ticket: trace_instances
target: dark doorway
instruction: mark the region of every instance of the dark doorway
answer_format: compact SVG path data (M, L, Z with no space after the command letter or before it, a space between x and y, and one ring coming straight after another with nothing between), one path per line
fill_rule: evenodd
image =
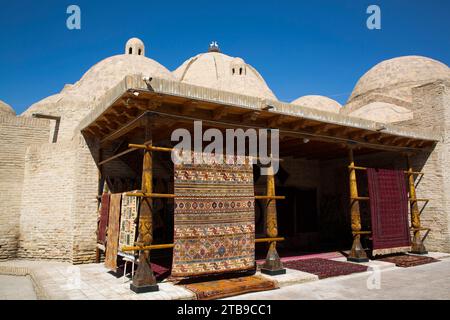
M276 194L283 195L287 198L282 201L277 201L277 206L279 230L280 236L286 237L286 241L280 247L290 252L293 250L298 254L302 252L314 252L320 249L318 223L317 188L306 189L293 187L279 187Z

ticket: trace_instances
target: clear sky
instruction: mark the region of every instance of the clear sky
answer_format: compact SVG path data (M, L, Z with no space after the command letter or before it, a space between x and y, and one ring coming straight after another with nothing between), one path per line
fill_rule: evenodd
M298 97L309 94L322 94L345 103L357 80L371 67L382 60L403 55L425 55L450 65L450 0L400 0L378 1L345 0L275 1L214 0L196 1L154 0L98 1L66 0L14 1L0 0L0 99L13 106L18 114L35 102L61 90L66 83L74 83L94 64L109 56L123 53L125 41L134 36L141 38L146 46L146 55L173 70L189 57L205 51L212 40L216 40L224 54L241 57L257 69L280 100L289 102ZM71 3L81 7L81 30L67 30L66 25L66 9ZM375 3L381 7L381 30L370 30L366 27L367 7Z

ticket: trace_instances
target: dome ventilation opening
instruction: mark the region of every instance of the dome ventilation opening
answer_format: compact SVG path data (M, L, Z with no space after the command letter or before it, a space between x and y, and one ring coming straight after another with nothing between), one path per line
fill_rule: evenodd
M144 44L140 39L136 38L132 38L128 40L125 46L125 54L132 55L137 55L141 56L145 55L145 48Z
M238 76L242 76L246 75L246 63L240 58L235 58L231 63L231 74L234 75Z

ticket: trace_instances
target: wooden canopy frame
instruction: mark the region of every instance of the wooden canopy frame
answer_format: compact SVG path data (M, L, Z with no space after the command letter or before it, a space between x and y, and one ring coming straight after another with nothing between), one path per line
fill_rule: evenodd
M364 201L370 201L370 197L362 197L358 195L358 189L356 175L356 171L367 171L366 167L355 166L355 164L352 147L349 150L349 170L350 202L351 224L353 238L353 242L351 250L347 260L354 262L365 262L369 261L365 251L362 246L360 239L362 235L370 235L371 231L361 231L361 220L359 202ZM425 199L417 198L416 193L416 187L414 181L414 176L424 176L423 172L414 171L411 165L409 154L405 154L407 161L407 170L404 171L408 179L409 195L408 199L410 207L411 225L410 229L413 233L413 238L411 252L418 254L426 254L427 252L423 243L431 230L430 228L424 228L421 226L420 215L423 209L419 211L418 202L425 202L424 208L428 203L430 199ZM426 231L425 237L421 237L421 231Z
M384 126L379 126L375 130L356 125L352 126L300 117L293 114L282 114L266 109L252 109L235 106L227 106L209 101L195 100L180 96L172 96L144 90L128 90L99 116L82 130L83 135L96 139L100 147L98 164L99 168L99 179L103 178L102 169L105 164L126 154L138 150L144 150L141 193L132 195L143 198L140 213L139 237L136 246L121 248L126 251L139 250L140 262L130 288L136 292L146 292L158 289L149 260L151 250L171 248L174 244L153 245L151 203L153 198L173 198L174 194L161 194L153 193L152 178L152 152L169 152L173 149L154 145L154 141L159 141L163 134L170 131L181 123L191 123L196 120L200 120L209 125L221 128L235 127L261 129L271 128L279 130L282 141L280 148L281 156L308 157L315 159L341 158L349 151L350 163L349 168L352 233L354 237L352 249L349 258L361 261L368 259L360 243L360 236L368 232L361 231L359 201L368 200L358 196L355 171L360 169L354 163L354 151L360 154L388 151L413 154L421 152L430 152L436 144L436 140L405 135L398 135L386 132ZM255 242L270 242L269 249L264 267L269 273L276 274L284 271L276 249L276 243L283 240L278 234L276 210L270 209L267 213L266 233L268 237ZM128 136L140 133L142 142L128 143L128 148L115 154L107 159L103 159L102 149L117 141L127 141ZM421 229L417 206L419 199L415 199L412 203L411 215L413 219L414 241L418 252L423 251L420 236ZM266 195L255 198L269 202L284 199L275 195L275 180L273 175L268 175ZM415 197L415 190L411 189L411 179L414 173L409 166L410 188L410 198ZM167 124L168 117L174 121L173 127ZM156 128L153 119L161 119Z

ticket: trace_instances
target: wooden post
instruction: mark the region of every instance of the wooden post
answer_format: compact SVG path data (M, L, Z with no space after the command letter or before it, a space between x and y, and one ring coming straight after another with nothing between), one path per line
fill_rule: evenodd
M421 226L420 215L417 199L413 172L414 172L411 166L410 158L408 154L406 156L407 161L408 173L407 172L408 177L409 191L410 207L411 223L413 230L413 237L411 247L411 253L420 254L426 254L428 253L423 243L421 236L420 230Z
M130 289L136 293L141 293L154 291L158 291L159 289L150 264L150 250L139 250L139 258L138 267L134 276ZM139 211L139 233L136 245L141 246L147 246L151 245L153 240L152 205L152 198L143 197L141 200ZM144 150L142 180L142 192L147 193L153 193L152 178L152 151L148 150ZM151 134L151 130L149 120L147 120L145 137L148 142L148 145L152 145Z
M351 224L353 238L353 242L351 250L349 255L347 258L348 261L357 262L368 262L369 260L361 244L360 237L361 225L360 208L358 198L358 192L356 176L356 172L353 153L353 148L350 146L349 153L350 166L349 171L349 180L350 202Z
M267 255L264 263L261 267L261 272L266 274L273 275L285 274L287 269L284 269L279 256L276 249L276 241L271 241ZM266 233L269 238L276 238L278 235L277 221L276 200L272 199L268 199L266 205ZM270 197L275 196L275 179L273 171L273 165L268 169L267 182L267 196Z

